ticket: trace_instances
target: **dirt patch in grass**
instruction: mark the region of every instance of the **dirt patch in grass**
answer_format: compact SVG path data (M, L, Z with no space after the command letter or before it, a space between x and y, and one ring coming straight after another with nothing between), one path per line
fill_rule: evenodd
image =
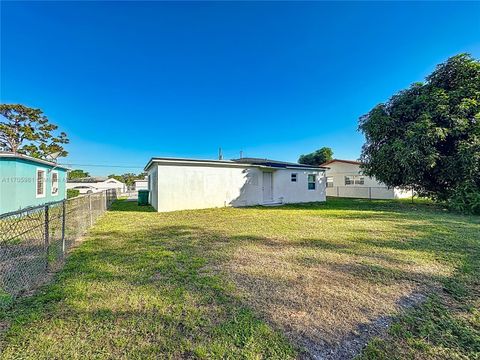
M377 264L371 269L365 264L353 266L351 256L346 255L338 257L324 253L314 266L312 261L302 262L294 261L298 256L311 250L302 247L276 244L274 252L270 246L256 243L243 246L237 249L232 257L222 268L223 274L236 284L237 293L246 303L257 311L274 326L283 330L289 338L302 348L306 356L324 359L348 359L359 353L371 337L381 335L388 328L392 315L423 300L428 285L408 280L404 274L397 276L395 270L380 270Z

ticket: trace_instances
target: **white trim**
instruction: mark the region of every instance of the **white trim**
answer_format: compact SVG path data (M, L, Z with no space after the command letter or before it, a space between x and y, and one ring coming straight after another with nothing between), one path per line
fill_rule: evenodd
M25 160L51 166L54 168L58 168L66 170L70 170L69 168L62 165L57 164L57 163L41 159L31 157L26 155L15 153L8 152L4 152L0 151L0 158L12 158Z
M45 198L46 196L46 180L47 169L45 168L36 167L36 173L35 190L36 198ZM42 171L43 173L43 189L42 194L38 194L38 183L39 177L38 179L39 171Z
M307 173L307 190L310 191L316 191L318 187L317 184L318 178L316 173ZM313 182L309 181L309 177L311 176L314 176L314 178ZM314 188L312 189L309 188L310 183L311 184L314 184Z
M54 170L52 170L51 173L50 184L51 182L51 195L54 196L58 196L59 194L59 178L58 171ZM56 193L53 192L54 188L53 178L53 174L56 174L57 179L56 182Z

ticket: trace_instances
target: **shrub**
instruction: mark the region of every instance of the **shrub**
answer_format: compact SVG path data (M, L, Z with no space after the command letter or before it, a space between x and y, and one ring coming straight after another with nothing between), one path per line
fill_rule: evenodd
M80 191L75 189L67 189L67 198L72 198L78 196L80 193Z
M448 207L453 210L465 213L480 214L480 187L472 182L467 182L456 188L451 197L447 201Z

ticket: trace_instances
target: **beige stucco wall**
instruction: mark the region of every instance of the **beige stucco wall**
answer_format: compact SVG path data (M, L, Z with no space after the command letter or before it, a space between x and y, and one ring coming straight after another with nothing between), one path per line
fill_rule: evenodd
M334 162L327 165L330 169L326 173L326 177L333 177L333 187L327 188L327 196L351 197L358 198L387 199L406 198L411 197L412 192L408 190L404 190L397 188L388 188L382 183L378 181L373 177L364 176L364 184L345 185L345 176L360 175L361 171L359 164L352 164L340 162Z
M152 178L151 203L157 211L168 211L232 206L236 207L263 204L263 170L257 167L220 165L222 166L182 165L174 165L154 164L149 168L148 173ZM273 171L273 202L286 203L325 201L326 197L325 190L325 180L320 172L315 172L317 176L317 185L315 190L307 190L307 171L281 169ZM290 177L292 172L297 173L297 183L291 182Z

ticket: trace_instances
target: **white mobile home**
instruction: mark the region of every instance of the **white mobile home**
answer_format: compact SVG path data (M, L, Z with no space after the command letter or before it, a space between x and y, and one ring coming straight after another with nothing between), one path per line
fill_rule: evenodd
M134 191L143 190L148 190L148 180L147 178L145 179L140 179L134 180L134 187L133 185Z
M104 190L115 189L120 193L124 193L127 189L126 184L118 180L113 178L99 177L89 177L83 178L71 179L67 181L67 189L72 189L79 190L80 194L87 194L104 191Z
M350 160L345 160L335 159L321 165L329 168L326 170L327 184L326 196L341 197L363 198L378 199L394 199L412 197L412 191L399 188L390 188L378 181L373 177L364 176L360 168L361 162Z
M324 168L264 159L248 158L233 160L207 160L172 158L152 158L144 168L148 174L150 197L150 204L158 211L168 211L232 206L235 207L257 205L267 205L293 203L326 201L326 184L324 174Z

